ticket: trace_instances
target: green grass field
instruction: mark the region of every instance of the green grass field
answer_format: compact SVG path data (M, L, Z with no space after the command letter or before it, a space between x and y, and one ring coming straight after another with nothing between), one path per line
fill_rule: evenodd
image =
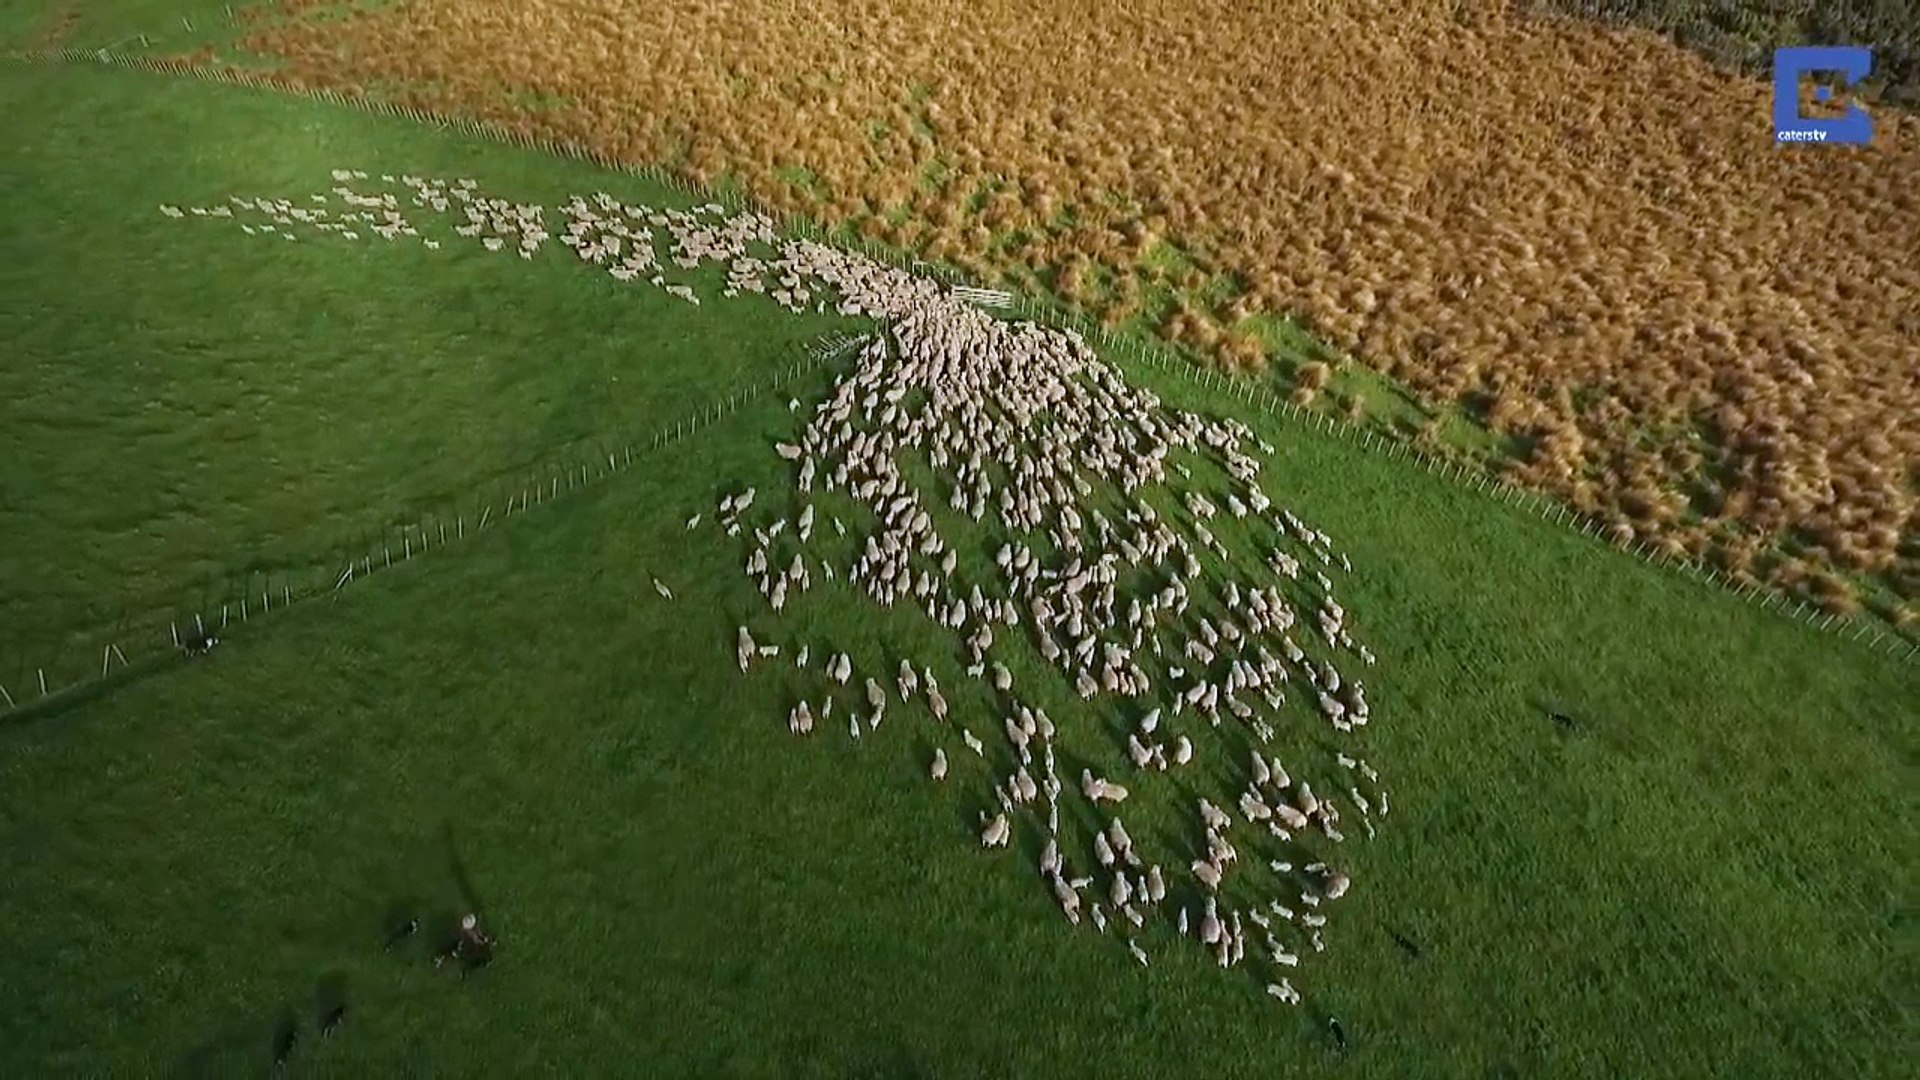
M283 1009L306 1025L294 1070L308 1075L1738 1077L1901 1076L1911 1043L1914 724L1920 672L1608 549L1406 465L1262 416L1244 417L1283 452L1266 473L1273 498L1334 535L1356 567L1342 594L1376 653L1374 748L1396 806L1376 842L1348 841L1355 882L1291 1011L1159 929L1143 972L1113 938L1065 927L1023 849L987 855L973 838L990 777L969 755L943 789L922 776L933 725L910 709L868 739L786 733L794 675L732 666L732 627L851 652L863 670L908 653L962 684L950 643L909 610L879 616L843 587L819 586L776 623L738 569L746 550L681 523L742 483L776 493L786 472L768 449L795 421L770 397L608 482L238 633L202 662L171 664L0 731L0 1076L257 1075ZM657 426L835 326L745 300L691 308L611 284L557 253L532 261L317 239L274 246L207 222L162 219L156 206L324 190L329 167L473 175L491 189L548 201L604 185L630 199L666 201L630 179L293 100L127 72L3 67L0 82L16 132L8 158L0 310L2 659L59 648L131 607L175 605L209 579L315 558L344 535L423 512L608 433ZM451 917L466 891L483 907L503 943L500 961L465 985L379 943L393 912ZM1118 766L1120 751L1060 684L1043 691L1070 758ZM1236 409L1181 379L1132 372L1184 407ZM311 1034L318 1001L342 996L353 1012L330 1042ZM1320 1030L1329 1009L1354 1041L1340 1060ZM1191 839L1141 827L1141 842L1174 853ZM1550 700L1583 720L1567 734L1541 715ZM1014 657L1023 686L1040 684L1038 657ZM1142 806L1165 806L1178 791L1142 785ZM983 698L955 698L984 732Z
M632 200L684 206L684 198L603 171L329 109L294 110L264 95L106 72L63 74L9 70L5 103L11 115L44 118L17 131L2 235L15 258L0 266L0 333L10 345L0 384L10 420L0 432L0 533L8 538L0 619L10 628L0 683L19 688L43 665L57 685L84 674L106 643L138 631L163 642L168 615L194 597L217 602L244 593L246 577L311 586L339 571L338 548L358 546L384 526L447 513L488 483L517 488L562 461L592 460L689 412L714 392L746 381L847 319L791 316L764 299L738 301L719 319L660 293L583 272L570 255L549 253L530 263L453 242L440 251L364 238L356 245L244 235L233 221L164 218L158 207L220 204L230 195L286 197L300 203L331 188L330 169L363 168L461 178L483 167L491 194L548 205L616 183ZM85 124L61 122L77 80L98 115Z

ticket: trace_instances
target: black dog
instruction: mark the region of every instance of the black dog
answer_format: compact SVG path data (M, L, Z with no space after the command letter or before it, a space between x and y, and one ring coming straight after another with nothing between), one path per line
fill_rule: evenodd
M320 1030L322 1037L330 1037L337 1029L343 1021L347 1011L345 1003L336 1006L327 1012L322 1019Z
M1329 1029L1338 1049L1343 1052L1347 1049L1347 1039L1343 1027L1337 1018L1329 1017Z
M419 920L416 916L395 929L383 945L383 951L391 951L398 945L418 931L419 927Z
M181 646L188 656L198 656L207 654L218 642L217 638L207 633L201 623L196 619L194 628L188 631L181 641Z
M284 1070L298 1039L298 1030L295 1023L290 1021L283 1023L275 1038L273 1063L276 1070Z
M491 963L494 955L492 942L489 938L482 944L468 946L460 974L463 979Z

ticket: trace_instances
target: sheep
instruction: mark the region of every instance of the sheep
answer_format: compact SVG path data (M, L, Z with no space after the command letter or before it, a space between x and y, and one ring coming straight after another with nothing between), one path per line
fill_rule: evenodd
M1350 879L1346 874L1339 872L1334 872L1328 875L1324 890L1326 897L1331 900L1336 900L1344 896L1350 885Z
M937 782L945 779L948 773L948 761L943 748L936 748L929 770L930 778Z
M1292 779L1276 756L1269 763L1270 782L1275 791L1283 791L1292 786Z
M989 820L984 813L981 815L984 826L981 836L982 846L988 848L1005 847L1010 833L1010 824L1004 811Z
M1211 861L1203 860L1194 860L1191 865L1191 869L1197 879L1210 891L1217 890L1222 879L1222 870Z
M1070 923L1077 926L1080 920L1080 896L1057 872L1049 876L1057 900Z
M791 711L789 724L791 733L803 735L810 733L813 728L814 721L809 704L803 700Z
M978 756L984 757L984 746L978 738L969 730L963 728L961 733L964 744Z
M1111 868L1115 863L1117 858L1106 835L1101 832L1094 832L1093 837L1093 846L1096 858L1102 867Z
M1117 803L1122 802L1128 797L1129 791L1123 786L1093 776L1089 770L1083 769L1082 782L1082 792L1090 801L1097 802L1105 801Z
M1096 902L1091 906L1091 915L1096 927L1099 931L1104 933L1107 927L1108 919L1101 905Z
M663 598L669 600L673 599L674 595L670 589L656 577L652 579L652 585L655 591Z
M1014 796L1016 801L1024 804L1032 801L1038 795L1038 787L1027 769L1023 767L1017 771L1014 777Z
M1129 756L1136 768L1144 769L1150 766L1153 757L1152 751L1140 742L1137 735L1129 733L1127 743L1127 748Z
M1277 819L1290 830L1295 831L1307 828L1310 823L1309 817L1293 806L1282 802L1276 804L1272 809Z
M1200 940L1206 945L1215 945L1223 939L1224 928L1219 919L1215 898L1210 896L1206 899L1199 927Z
M1173 760L1176 765L1183 766L1191 762L1194 754L1194 748L1189 738L1185 735L1180 735L1176 742Z
M1209 830L1206 835L1209 860L1223 868L1233 865L1237 860L1237 852L1229 842L1220 834Z

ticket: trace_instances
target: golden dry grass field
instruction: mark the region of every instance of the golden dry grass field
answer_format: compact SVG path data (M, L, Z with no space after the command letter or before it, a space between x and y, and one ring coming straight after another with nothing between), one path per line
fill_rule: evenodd
M1526 19L1498 0L1325 0L1011 3L1004 0L567 0L412 0L354 11L317 0L288 0L256 19L242 46L282 58L287 78L482 115L631 160L675 163L697 180L738 182L775 207L860 226L874 237L983 274L1035 280L1111 324L1142 322L1230 367L1263 367L1262 316L1287 315L1433 405L1458 403L1510 438L1524 480L1612 521L1617 538L1643 538L1848 610L1860 595L1920 598L1920 119L1880 108L1872 147L1774 146L1766 82L1725 73L1653 34ZM1327 374L1311 363L1288 373L1304 399ZM1164 310L1149 301L1170 275L1183 299ZM1881 608L1902 623L1914 612L1896 601ZM1171 265L1155 256L1169 245L1190 257Z

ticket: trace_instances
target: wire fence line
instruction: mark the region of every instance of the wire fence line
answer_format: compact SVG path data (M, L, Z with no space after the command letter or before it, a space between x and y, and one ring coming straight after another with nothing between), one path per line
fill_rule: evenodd
M769 217L792 235L857 250L876 261L945 281L958 289L1012 293L1010 311L1024 318L1070 328L1113 355L1168 372L1214 392L1223 392L1298 425L1400 459L1637 556L1806 623L1908 661L1920 659L1920 641L1909 640L1872 617L1834 615L1780 590L1733 578L1703 560L1683 558L1636 535L1623 543L1609 534L1606 524L1540 493L1359 426L1339 421L1324 411L1299 407L1274 387L1222 374L1184 359L1163 343L1130 333L1117 333L1081 315L1035 299L1024 291L988 288L952 267L881 245L856 232L827 230L812 219L771 209L738 190L715 190L695 184L666 167L620 161L592 149L461 116L299 85L273 75L102 49L19 50L4 58L33 64L93 64L149 71L304 97L585 162L650 181L695 199Z
M334 596L351 584L437 549L458 544L511 518L624 472L784 386L801 380L843 357L866 336L841 332L816 339L795 359L715 395L695 409L633 441L597 441L591 455L571 455L538 472L538 478L510 484L490 481L452 510L429 514L402 525L382 527L344 553L297 568L245 574L245 586L136 620L124 619L110 631L81 635L95 639L77 661L72 651L51 666L15 667L12 686L0 681L0 720L72 699L127 672L148 669L176 657L195 631L217 637L231 628L317 598ZM99 648L97 670L87 658L96 644Z

